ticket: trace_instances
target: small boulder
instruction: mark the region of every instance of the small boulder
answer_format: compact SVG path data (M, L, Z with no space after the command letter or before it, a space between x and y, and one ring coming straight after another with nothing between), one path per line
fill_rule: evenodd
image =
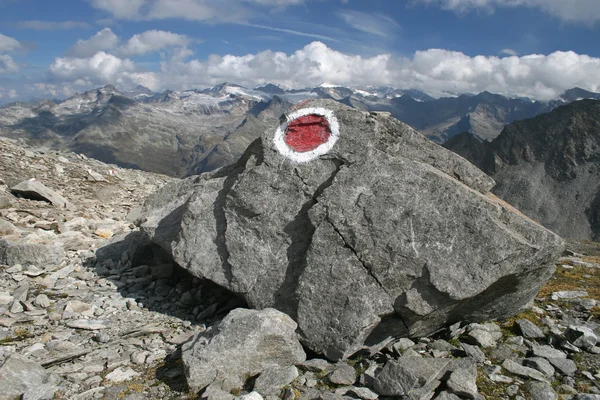
M598 341L598 337L596 335L593 330L588 327L576 325L572 325L568 327L565 333L565 337L574 345L581 348L588 349L595 346Z
M447 384L449 391L463 397L471 399L475 399L478 393L476 382L477 374L477 369L475 365L471 365L469 368L460 368L453 371L448 379Z
M530 321L526 319L521 319L516 321L516 323L523 337L530 339L538 339L546 337L543 333L540 328Z
M450 361L446 359L411 357L404 356L397 360L392 360L388 361L381 371L376 377L374 383L374 389L378 394L388 396L405 396L418 390L427 391L433 391L439 384L436 378L444 369L448 365Z
M527 384L527 388L532 400L554 400L558 399L558 395L554 390L551 385L545 382L530 382Z
M353 385L357 378L355 369L351 366L345 363L341 362L336 365L332 373L330 374L329 379L332 383L340 385Z
M214 383L218 383L226 391L236 388L241 388L249 377L257 375L270 368L276 367L285 368L305 361L306 355L295 333L297 325L290 317L274 309L252 310L238 308L230 312L220 323L209 330L199 334L182 346L182 355L187 381L190 388L196 392Z
M16 232L16 228L13 224L8 221L4 220L0 220L0 236L5 236L10 235Z
M264 396L269 396L271 395L275 396L279 395L283 387L289 384L299 376L298 369L294 366L283 367L276 366L265 369L256 380L254 387L254 390Z
M0 264L11 265L19 264L24 265L32 264L38 266L55 265L59 264L65 256L64 249L55 244L33 243L26 243L4 239L0 238Z

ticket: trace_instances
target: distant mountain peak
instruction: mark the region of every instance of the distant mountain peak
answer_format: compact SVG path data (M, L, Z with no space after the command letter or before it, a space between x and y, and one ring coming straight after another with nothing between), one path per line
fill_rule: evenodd
M256 90L269 94L273 94L273 95L286 93L284 92L286 91L279 86L281 85L277 85L270 83L267 84L262 86L256 87L255 91Z
M571 102L580 100L585 99L591 99L600 100L600 93L596 93L577 87L570 89L566 90L559 98L567 102Z

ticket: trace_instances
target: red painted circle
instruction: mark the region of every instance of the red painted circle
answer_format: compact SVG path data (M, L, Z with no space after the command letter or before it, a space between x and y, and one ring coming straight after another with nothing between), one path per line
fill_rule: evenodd
M285 143L292 149L297 152L307 152L315 149L328 141L331 134L331 130L328 120L323 116L315 114L310 114L297 118L289 123L284 138Z

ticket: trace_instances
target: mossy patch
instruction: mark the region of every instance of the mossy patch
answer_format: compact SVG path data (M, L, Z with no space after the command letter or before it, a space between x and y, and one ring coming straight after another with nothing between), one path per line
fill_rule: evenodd
M539 297L549 297L553 292L562 291L587 291L589 297L600 301L600 269L594 268L589 268L581 266L573 266L573 268L565 268L559 266L554 275L542 288L539 293Z
M506 389L509 385L509 384L494 382L489 379L484 372L480 369L478 372L476 380L478 391L485 399L490 400L503 400L507 398Z

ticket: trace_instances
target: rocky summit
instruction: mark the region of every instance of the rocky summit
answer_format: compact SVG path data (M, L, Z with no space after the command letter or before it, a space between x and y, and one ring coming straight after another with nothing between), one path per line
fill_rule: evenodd
M139 220L143 231L177 263L197 277L210 280L240 296L254 309L275 308L294 318L301 341L307 348L332 360L345 359L360 350L378 351L393 338L427 336L456 321L476 322L509 316L531 301L554 270L554 263L565 247L561 239L490 193L494 181L461 157L429 141L413 129L383 113L361 112L331 100L312 100L298 104L250 146L236 164L211 173L169 183L146 201Z

